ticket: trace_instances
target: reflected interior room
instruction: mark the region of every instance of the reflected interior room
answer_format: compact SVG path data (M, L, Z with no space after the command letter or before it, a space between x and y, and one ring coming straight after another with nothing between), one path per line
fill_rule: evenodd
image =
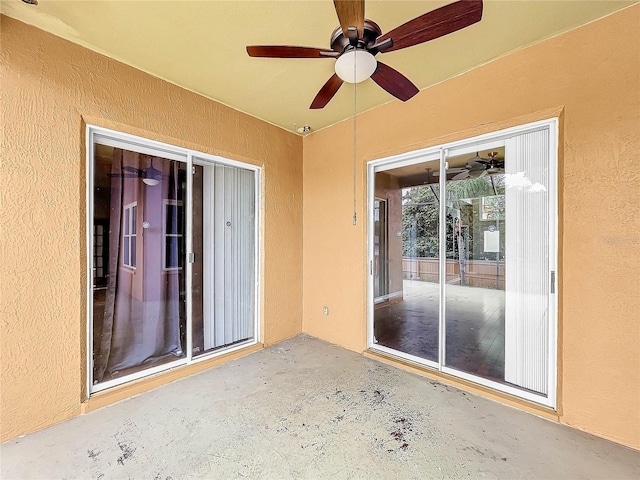
M445 335L444 365L466 373L505 384L505 202L504 147L491 150L448 159L446 186L446 223ZM376 173L374 211L374 343L423 360L439 362L439 306L440 302L439 239L439 159Z

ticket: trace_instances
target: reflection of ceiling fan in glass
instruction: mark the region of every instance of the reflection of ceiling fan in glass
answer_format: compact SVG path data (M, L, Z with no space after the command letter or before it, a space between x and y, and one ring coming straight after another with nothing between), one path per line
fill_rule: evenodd
M486 159L480 157L478 151L475 157L468 160L465 166L461 167L453 167L446 170L447 176L454 175L452 178L447 178L450 180L461 180L471 178L478 178L483 177L488 174L490 175L504 172L504 160L499 160L496 158L499 152L491 152L486 155L490 158ZM435 171L432 175L435 177L439 177L439 171Z
M152 186L158 185L162 177L162 172L153 166L153 157L150 157L150 166L144 169L126 165L121 167L124 172L119 175L125 178L141 178L143 182L147 185Z
M468 160L465 166L461 170L461 171L454 176L452 180L462 180L470 178L481 178L488 174L493 174L502 172L504 168L504 160L501 161L496 159L498 152L492 152L488 153L489 159L483 159L477 152L475 157Z

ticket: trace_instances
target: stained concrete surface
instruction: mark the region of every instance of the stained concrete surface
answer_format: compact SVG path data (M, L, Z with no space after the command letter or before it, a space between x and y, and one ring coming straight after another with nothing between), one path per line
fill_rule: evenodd
M264 350L46 429L1 445L1 479L87 478L180 479L212 478L305 479L543 478L548 479L612 478L637 479L640 475L640 453L613 443L378 362L302 334Z

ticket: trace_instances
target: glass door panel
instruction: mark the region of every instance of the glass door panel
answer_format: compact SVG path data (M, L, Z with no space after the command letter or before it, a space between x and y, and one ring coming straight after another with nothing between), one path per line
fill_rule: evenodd
M94 240L93 331L93 385L106 383L185 358L186 301L184 264L185 250L185 221L186 163L95 143L93 204Z
M374 344L431 362L437 362L439 354L439 199L438 179L439 159L413 165L375 173L375 195L378 209L374 209L374 266L374 292L383 272L387 277L388 294L378 295L374 310Z
M505 166L506 176L505 206L506 210L506 232L505 253L506 257L505 338L505 381L512 385L553 398L550 388L555 378L550 366L553 350L551 325L556 311L551 293L555 288L555 278L553 274L555 262L552 248L554 200L551 194L555 194L554 175L551 166L549 129L543 129L511 138L506 143L506 150L509 161Z
M194 168L193 190L193 246L195 257L192 273L192 313L193 317L192 354L196 356L255 338L256 309L255 300L256 287L255 266L255 171L230 166L199 162Z
M485 169L492 157L497 166L504 163L504 148L500 147L494 151L449 158L449 163L460 167L453 169L453 174L446 184L446 230L447 246L445 296L445 352L444 365L472 375L499 382L504 382L504 331L505 277L504 273L505 203L505 177L503 168Z
M551 324L554 309L550 293L552 263L551 248L552 188L549 129L542 129L506 138L502 147L460 157L451 156L450 162L464 164L463 171L446 183L447 213L447 281L445 287L445 355L443 370L451 369L478 378L501 384L505 390L536 400L545 397L544 403L552 403L556 400L549 397L550 374Z

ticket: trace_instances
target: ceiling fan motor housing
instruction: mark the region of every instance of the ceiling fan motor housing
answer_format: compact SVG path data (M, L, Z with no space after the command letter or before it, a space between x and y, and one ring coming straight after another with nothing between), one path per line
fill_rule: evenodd
M343 29L339 26L334 30L331 36L330 46L332 50L341 53L354 49L365 49L370 51L370 53L374 55L378 53L377 49L368 50L374 45L376 40L382 33L381 28L373 21L365 19L364 24L364 33L362 38L357 39L356 45L352 44L348 36L344 34Z

